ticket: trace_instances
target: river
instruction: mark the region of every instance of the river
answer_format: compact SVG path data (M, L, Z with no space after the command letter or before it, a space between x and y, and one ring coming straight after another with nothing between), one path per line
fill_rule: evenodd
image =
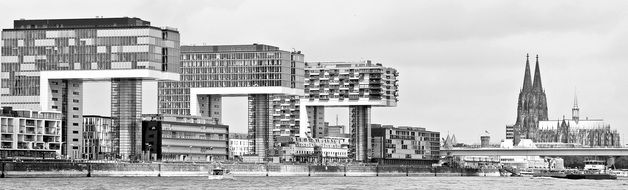
M0 189L524 189L533 190L556 189L628 189L628 178L621 178L617 180L576 180L545 178L517 177L238 177L234 180L208 180L204 177L95 177L91 178L0 178Z

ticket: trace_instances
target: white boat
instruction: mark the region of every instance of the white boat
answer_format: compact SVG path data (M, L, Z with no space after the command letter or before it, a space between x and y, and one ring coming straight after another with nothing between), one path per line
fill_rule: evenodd
M210 170L208 177L208 179L213 180L228 179L232 179L234 178L232 174L231 174L229 170L219 168L215 168L215 169Z

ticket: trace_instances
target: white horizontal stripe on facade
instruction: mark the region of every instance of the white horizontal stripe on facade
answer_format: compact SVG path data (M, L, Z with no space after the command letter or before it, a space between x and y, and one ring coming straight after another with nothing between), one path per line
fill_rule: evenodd
M18 56L1 56L1 62L4 63L17 63L19 60Z
M9 73L7 72L1 72L0 74L0 78L9 78Z
M0 94L9 94L9 88L0 88Z
M34 44L36 46L55 46L55 40L53 39L35 39Z
M174 41L164 41L164 46L168 47L169 48L174 48L175 44L174 46Z
M97 36L100 37L117 37L136 36L149 36L160 37L161 33L161 31L154 29L145 28L143 29L107 29L97 30Z
M76 36L75 33L75 31L71 30L58 30L54 31L46 31L46 38L72 38Z
M111 65L111 69L128 69L132 68L132 63L130 62L112 62Z
M35 56L23 56L23 62L26 63L34 63L35 61Z
M39 102L40 98L39 96L1 96L0 99L1 100L0 102L6 103L19 102Z
M39 76L40 73L36 71L34 72L16 72L16 75L23 76Z
M107 53L107 49L106 46L98 46L97 49L97 53Z
M153 38L147 37L138 37L137 40L137 44L154 44L154 40ZM151 39L152 41L153 43L151 43Z
M20 64L20 70L23 71L30 71L35 70L35 64L31 63L27 64Z
M139 45L137 46L121 46L122 48L122 52L127 53L145 52L149 52L149 46L147 45Z

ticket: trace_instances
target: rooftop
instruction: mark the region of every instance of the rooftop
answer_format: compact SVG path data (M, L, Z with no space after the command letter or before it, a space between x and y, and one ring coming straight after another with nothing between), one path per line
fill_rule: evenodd
M186 52L190 53L191 52L207 53L228 52L242 52L265 51L279 51L278 47L262 44L253 43L255 44L237 45L199 45L201 46L193 45L189 45L181 46L181 52Z
M133 26L150 26L150 22L135 17L131 18L127 17L109 18L103 18L99 17L97 18L84 18L62 19L26 19L14 20L14 29L27 29L50 28L80 28L103 27L110 27Z

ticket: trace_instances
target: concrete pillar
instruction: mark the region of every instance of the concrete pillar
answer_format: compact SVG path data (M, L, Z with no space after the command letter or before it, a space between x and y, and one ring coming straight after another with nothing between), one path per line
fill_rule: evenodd
M112 126L117 133L114 139L114 152L116 152L124 159L135 159L141 155L141 113L142 97L141 99L142 86L141 79L112 79L111 86L111 106Z
M351 143L349 153L349 157L357 161L365 162L369 160L368 155L371 149L371 141L370 120L371 116L370 111L371 106L350 106L350 115Z
M63 80L59 79L57 80L49 80L48 85L50 89L49 102L47 105L49 105L48 110L53 110L62 112L62 142L64 142L61 152L62 154L75 159L80 158L84 155L83 146L84 141L83 136L83 117L82 119L83 111L83 100L82 96L83 92L83 82L80 80Z
M206 117L209 117L213 119L218 123L221 123L222 109L222 96L220 95L198 95L197 97L198 101L199 115Z
M324 106L307 106L308 123L311 133L311 137L316 138L321 138L325 136L325 122L324 118L325 118Z
M272 137L272 116L270 113L270 101L271 103L270 95L266 94L255 94L248 96L248 139L251 140L250 143L251 152L256 154L261 157L267 157L272 151L273 146Z

